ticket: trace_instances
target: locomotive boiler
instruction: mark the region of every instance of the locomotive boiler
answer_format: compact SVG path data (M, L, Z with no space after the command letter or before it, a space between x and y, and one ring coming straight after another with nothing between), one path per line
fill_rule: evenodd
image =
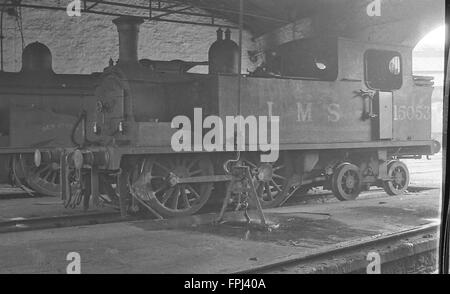
M90 75L57 75L51 69L51 53L41 44L30 45L24 52L24 67L20 73L0 73L0 156L9 163L13 178L39 192L62 197L67 207L104 203L115 205L124 213L144 208L164 217L175 217L197 213L213 196L218 196L227 183L222 166L236 153L223 148L210 152L199 150L176 152L171 145L173 135L179 130L173 127L172 120L179 115L194 120L195 109L201 109L203 117L214 116L221 118L258 116L279 117L279 159L271 163L261 162L259 155L247 144L239 159L241 163L255 169L270 168L269 176L257 181L259 198L263 207L280 206L299 189L311 186L321 186L332 191L339 200L353 200L369 185L382 186L389 195L397 195L405 192L409 183L409 171L401 158L417 158L439 152L439 142L431 140L431 109L432 79L412 75L412 47L366 42L336 37L317 37L293 41L266 52L264 66L249 75L241 75L237 70L239 51L228 32L224 40L219 30L217 39L209 53L210 74L188 74L189 63L178 61L170 66L178 65L180 70L168 70L147 60L139 60L137 51L139 26L142 22L140 18L122 17L113 21L119 31L120 55L118 64L111 63L103 72ZM252 130L251 120L245 120L246 128ZM34 60L46 60L36 67ZM244 136L250 137L250 132L244 130Z

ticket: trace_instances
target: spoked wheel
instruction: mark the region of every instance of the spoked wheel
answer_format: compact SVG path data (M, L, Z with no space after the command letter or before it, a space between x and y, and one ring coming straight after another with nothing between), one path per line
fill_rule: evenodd
M388 175L391 180L383 182L383 187L386 193L392 196L399 195L405 192L408 187L409 183L409 171L407 167L403 162L397 161L393 161L388 164Z
M60 190L61 192L60 179L60 167L58 163L43 163L40 167L36 167L31 159L23 156L19 156L14 158L14 162L13 167L15 174L21 174L23 177L27 186L36 192L40 194L52 196L57 197L61 197Z
M154 156L146 156L135 169L131 178L131 193L153 209L163 217L175 217L191 215L195 213L203 207L210 197L213 189L213 183L204 182L192 180L197 177L214 175L213 166L210 160L207 156L200 156L184 155L176 154L178 155ZM192 179L189 183L178 183L179 179L188 178Z
M348 163L343 163L337 167L333 174L332 179L332 186L331 184L332 191L336 198L342 201L354 200L358 197L361 191L361 177L360 172L358 167L352 164Z
M259 183L262 187L257 188L259 200L263 208L270 208L277 207L283 203L295 192L295 188L288 186L289 179L292 174L289 163L285 154L280 154L279 160L274 163L262 163L260 160L260 155L256 153L249 153L244 155L241 160L244 165L248 165L252 169L258 169L268 164L271 166L272 175L270 179Z

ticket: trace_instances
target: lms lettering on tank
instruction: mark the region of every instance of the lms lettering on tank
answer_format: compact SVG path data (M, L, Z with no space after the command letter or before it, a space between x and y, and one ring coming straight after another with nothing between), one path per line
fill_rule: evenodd
M316 118L324 112L327 116L327 121L334 123L340 121L342 116L341 112L341 108L339 104L335 103L325 104L317 104L310 102L298 102L295 104L296 114L295 120L299 123L303 123L314 122ZM278 108L273 102L267 102L268 109L268 113L269 117L273 117L275 115L273 110ZM282 121L279 123L283 123Z

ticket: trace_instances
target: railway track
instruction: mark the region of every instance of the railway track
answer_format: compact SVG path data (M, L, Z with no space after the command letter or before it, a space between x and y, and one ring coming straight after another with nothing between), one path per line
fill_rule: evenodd
M344 255L359 251L373 251L373 247L381 248L382 246L410 238L420 236L425 236L437 233L439 229L439 224L427 224L416 228L399 231L394 233L382 234L364 238L354 241L350 241L330 246L325 246L311 252L306 255L292 256L266 263L263 263L246 268L242 268L234 270L230 273L235 274L257 274L298 272L295 269L308 264L313 264L330 258L330 256L344 256Z
M137 219L135 218L122 218L119 212L103 212L101 213L87 213L81 214L46 217L20 218L0 222L0 234L4 233L17 232L36 230L77 226L92 225L125 221Z
M330 200L335 200L336 198L332 192L324 190L320 190L312 193L310 191L306 194L293 195L283 206L290 206L306 204L312 203L319 204L323 203ZM358 199L366 197L377 197L377 195L385 191L381 188L372 187L370 190L362 192ZM407 189L407 193L416 193L428 190L439 189L435 187L412 186Z
M152 220L148 218L138 217L134 216L125 218L121 217L119 212L101 212L99 213L84 213L69 215L61 215L46 217L17 218L4 221L0 221L0 233L18 232L25 231L38 230L76 226L81 226L101 224L137 220ZM317 193L311 193L294 196L283 206L290 206L301 205L313 201L320 200L323 202L334 198L333 193L326 191L320 191ZM192 216L196 219L210 219L209 215L213 215L218 211L220 203L212 203L211 206L205 208L202 213ZM380 192L382 189L376 188L365 192L364 194L369 197ZM187 220L187 217L179 218L178 223L182 220ZM419 191L424 190L429 188L418 188ZM169 219L164 221L175 222ZM317 201L316 204L322 204Z

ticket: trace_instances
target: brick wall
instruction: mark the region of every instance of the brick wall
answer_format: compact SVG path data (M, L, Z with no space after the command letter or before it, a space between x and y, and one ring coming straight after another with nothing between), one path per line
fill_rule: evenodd
M115 26L111 23L112 17L84 14L80 17L68 17L64 11L54 11L22 9L25 45L35 41L43 42L52 50L54 62L54 70L58 73L90 73L96 71L102 71L107 65L110 57L117 61L118 55L118 36ZM211 27L187 25L164 22L147 22L141 27L139 51L139 58L147 58L157 60L165 60L180 59L190 61L206 61L209 47L216 39L216 28ZM18 71L21 67L22 42L15 18L5 14L4 43L5 71ZM243 71L254 68L253 64L249 61L247 51L254 50L255 44L251 39L251 34L244 32ZM237 43L238 39L238 31L233 31L232 37Z

